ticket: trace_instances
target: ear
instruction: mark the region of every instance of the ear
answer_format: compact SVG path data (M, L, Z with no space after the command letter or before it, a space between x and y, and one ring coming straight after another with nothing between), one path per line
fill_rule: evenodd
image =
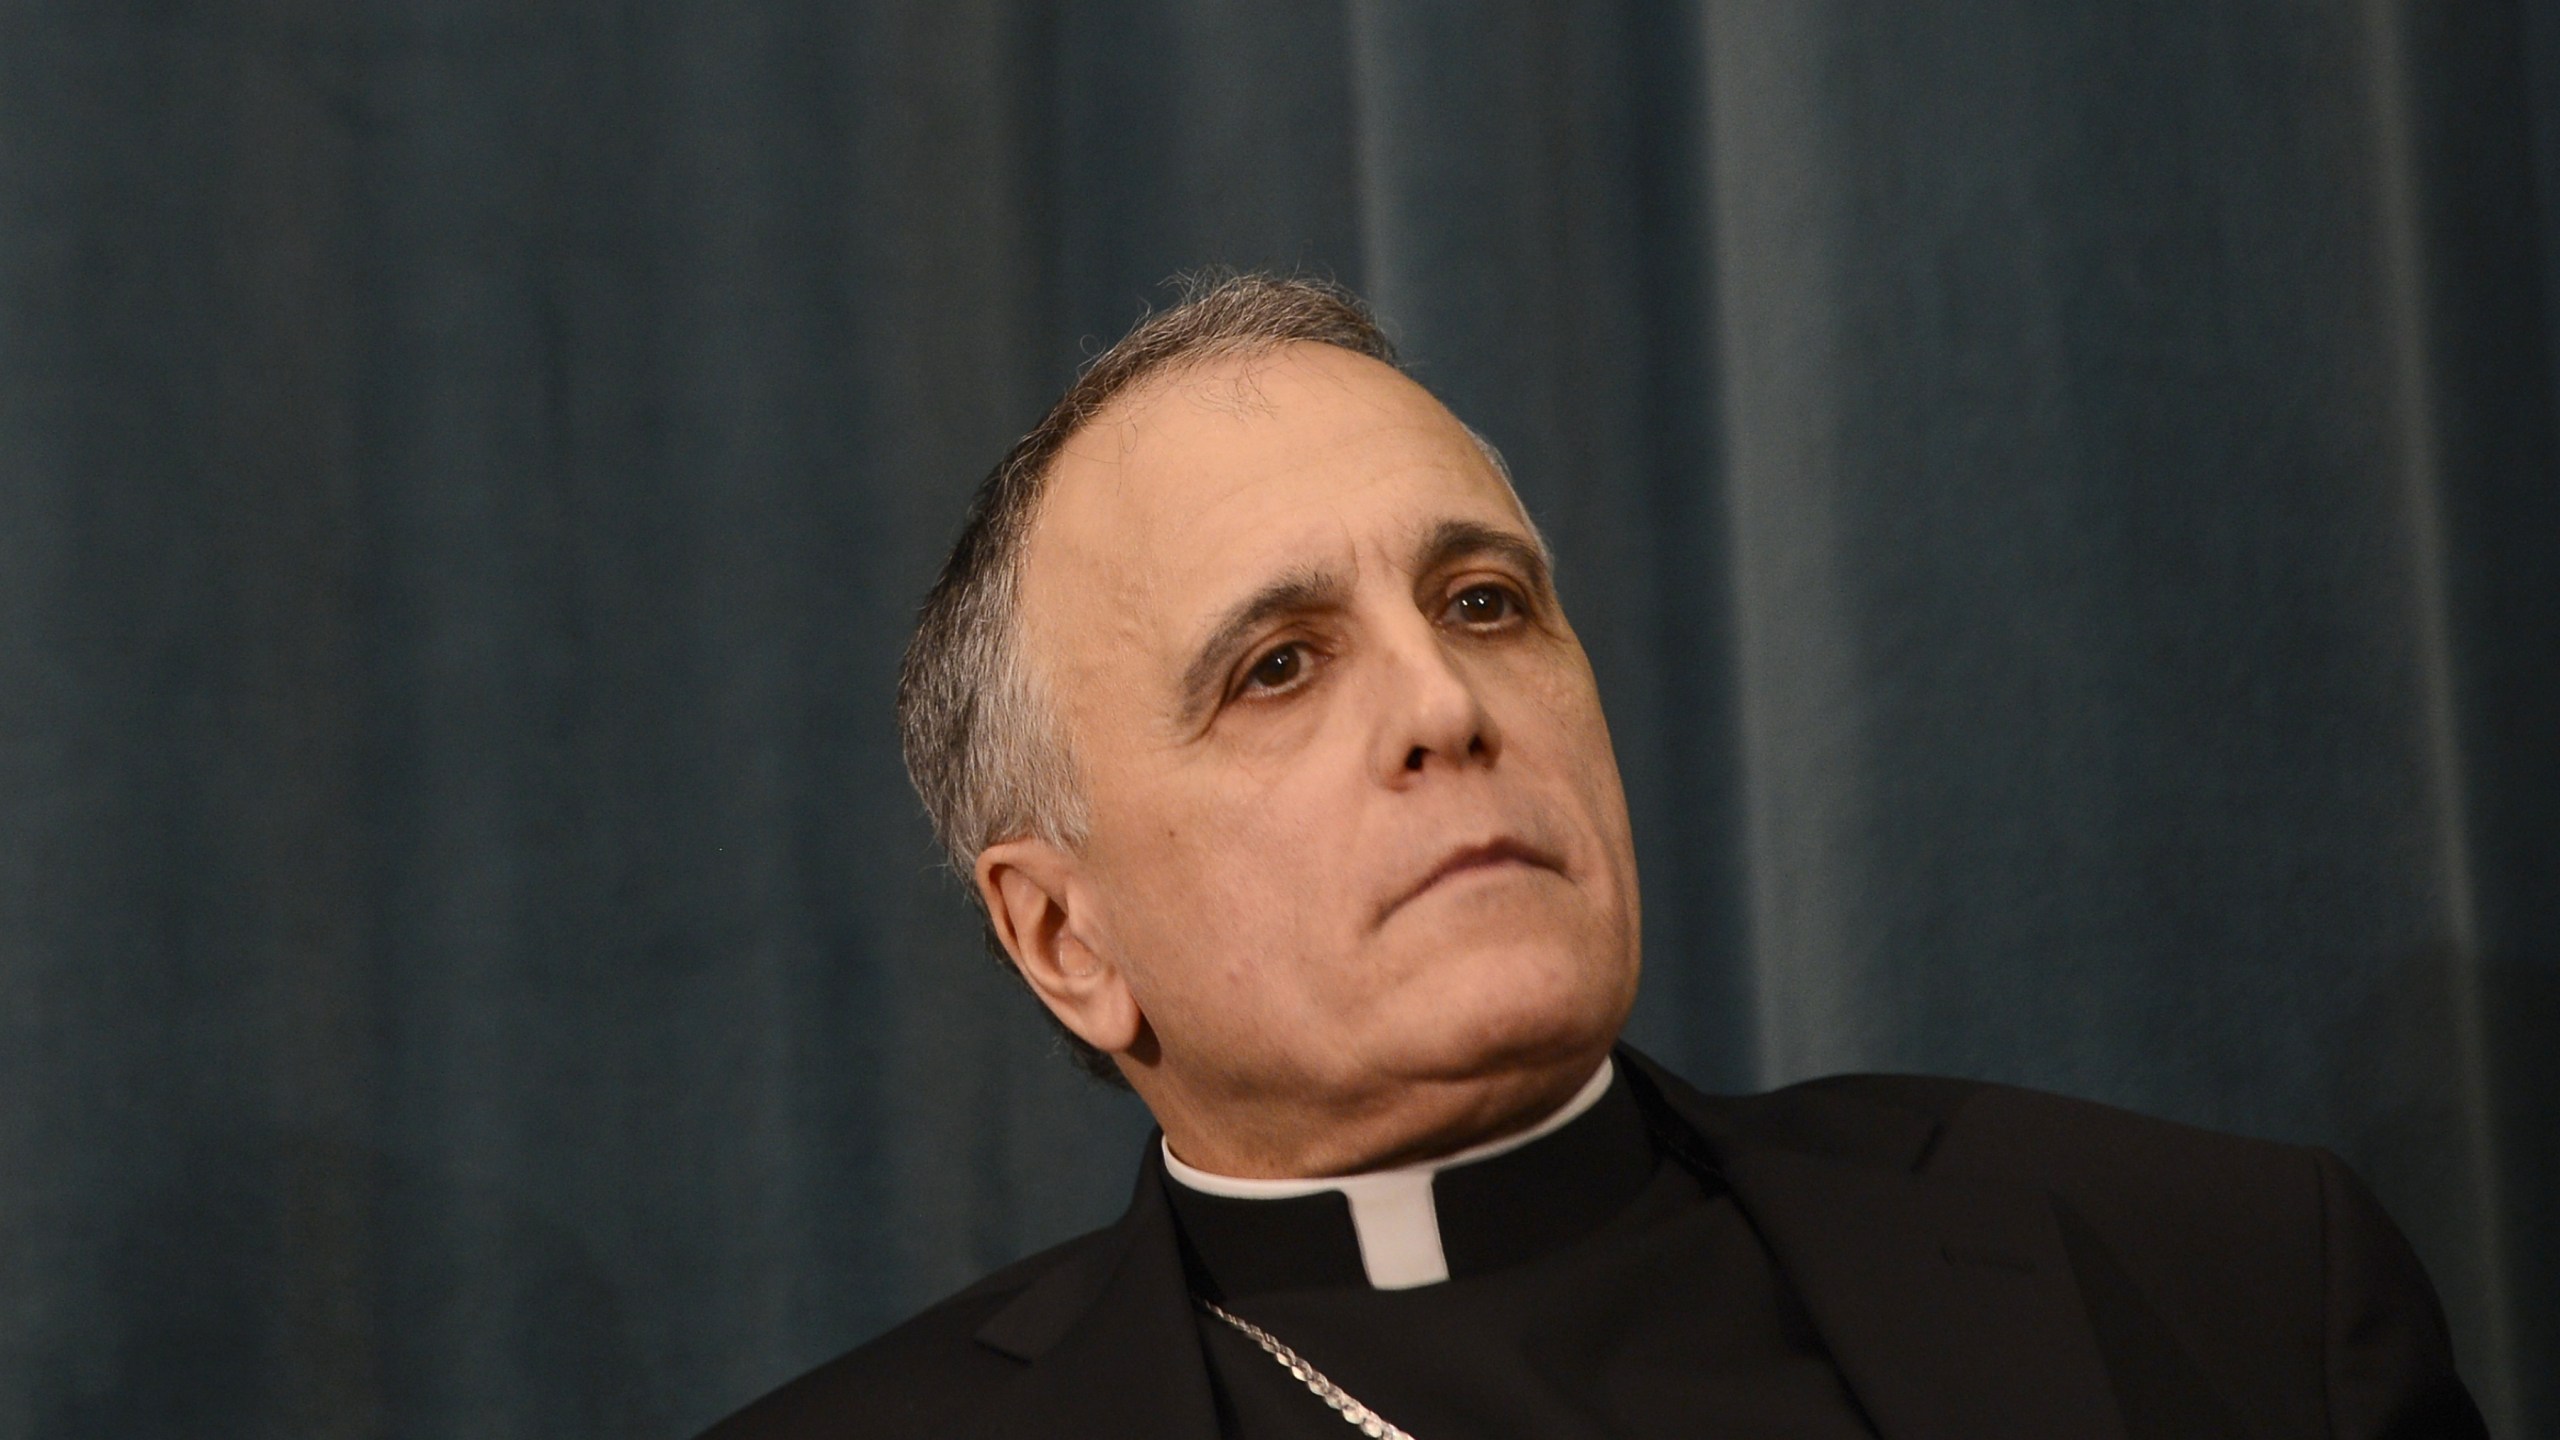
M1137 1044L1145 1023L1120 967L1094 939L1100 917L1078 856L1044 840L1025 836L993 844L978 854L972 877L999 941L1036 995L1076 1035L1107 1054L1125 1054Z

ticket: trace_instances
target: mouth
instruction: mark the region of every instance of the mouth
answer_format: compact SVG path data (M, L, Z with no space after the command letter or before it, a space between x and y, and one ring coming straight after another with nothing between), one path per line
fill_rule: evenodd
M1486 870L1515 867L1532 867L1561 873L1561 867L1554 857L1512 837L1500 837L1493 840L1461 847L1446 855L1416 883L1392 900L1381 913L1381 920L1445 882Z

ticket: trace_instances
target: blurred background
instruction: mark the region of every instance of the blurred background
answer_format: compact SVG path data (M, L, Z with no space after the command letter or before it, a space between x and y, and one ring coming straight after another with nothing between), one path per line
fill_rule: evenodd
M996 1264L1117 1214L1147 1125L1133 1103L1081 1083L979 942L903 779L890 717L894 660L977 477L1177 270L1216 262L1328 273L1372 296L1424 380L1509 452L1603 681L1642 846L1649 972L1634 1037L1708 1088L1749 1089L1845 1068L1952 1072L2046 1087L2344 1153L2423 1250L2499 1434L2560 1436L2560 503L2553 338L2560 252L2560 13L2494 0L1716 0L985 3L981 0L19 0L0 9L0 1436L681 1436Z

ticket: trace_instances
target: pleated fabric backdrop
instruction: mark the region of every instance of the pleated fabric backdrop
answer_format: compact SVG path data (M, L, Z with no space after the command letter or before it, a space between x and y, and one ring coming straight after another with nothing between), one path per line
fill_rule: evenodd
M1074 1078L934 867L889 720L894 658L974 481L1071 373L1183 268L1214 262L1325 271L1371 294L1431 385L1510 452L1604 682L1645 865L1648 977L1635 1038L1707 1086L1743 1089L1846 1068L1942 1071L2027 1083L2341 1151L2371 1179L2425 1252L2500 1434L2560 1434L2560 503L2552 316L2560 256L2560 15L2486 0L2116 0L985 4L985 0L24 0L0 10L0 1436L679 1436L997 1263L1117 1213L1145 1117Z

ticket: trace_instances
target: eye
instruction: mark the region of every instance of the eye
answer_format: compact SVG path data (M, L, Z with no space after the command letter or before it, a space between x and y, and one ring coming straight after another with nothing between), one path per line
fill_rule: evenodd
M1487 627L1508 621L1522 613L1516 594L1503 586L1485 583L1470 586L1456 594L1449 602L1446 616L1457 623L1471 627Z
M1293 642L1274 649L1255 662L1245 675L1241 688L1245 691L1270 693L1289 689L1302 678L1307 668L1305 648L1301 643Z

